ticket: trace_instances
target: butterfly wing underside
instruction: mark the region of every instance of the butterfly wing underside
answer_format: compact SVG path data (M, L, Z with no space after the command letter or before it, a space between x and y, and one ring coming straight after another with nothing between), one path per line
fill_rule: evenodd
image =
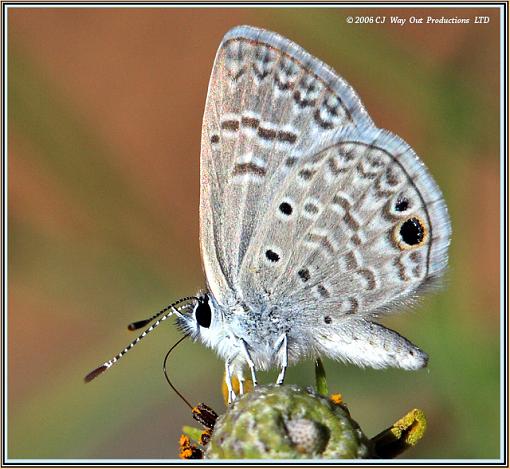
M349 126L366 127L371 125L371 121L354 90L328 67L290 41L274 33L245 26L235 28L225 35L217 53L210 81L203 122L201 160L201 246L205 272L210 289L220 303L226 303L231 291L242 293L246 286L240 285L240 270L251 242L267 215L263 208L271 202L280 185L312 150L326 144L338 129Z
M224 38L217 53L210 82L203 124L201 162L201 248L208 285L218 302L225 305L240 299L253 310L275 307L287 312L296 330L318 351L329 343L327 353L362 364L371 351L397 357L399 350L414 351L407 341L397 334L371 322L373 318L408 303L443 274L447 264L447 252L450 236L450 222L441 192L421 161L407 143L397 136L374 125L354 90L330 68L293 43L274 33L244 26L232 29ZM351 339L364 333L368 351L357 345L349 350ZM404 360L398 357L392 361L385 356L380 361L381 366ZM346 344L344 352L339 349L339 342Z

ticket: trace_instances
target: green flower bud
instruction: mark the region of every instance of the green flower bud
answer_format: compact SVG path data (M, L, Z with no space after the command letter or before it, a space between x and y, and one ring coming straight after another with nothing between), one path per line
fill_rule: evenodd
M371 443L351 417L345 406L336 404L324 396L319 395L309 389L305 390L293 385L278 386L271 385L256 387L253 391L238 398L217 421L212 436L205 453L206 459L350 459L370 458L371 453Z

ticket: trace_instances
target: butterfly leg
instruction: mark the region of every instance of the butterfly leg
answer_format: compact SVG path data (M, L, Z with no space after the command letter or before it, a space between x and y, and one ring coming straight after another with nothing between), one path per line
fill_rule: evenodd
M225 365L225 381L227 386L228 396L228 404L231 404L235 398L236 397L232 386L232 376L231 365L230 360L226 360Z
M239 395L243 395L244 393L244 383L245 381L244 376L242 370L237 373L236 374L237 379L239 384Z
M288 365L288 346L287 335L285 332L280 339L279 339L275 348L277 354L281 354L281 361L280 359L281 366L281 370L279 374L277 379L276 384L279 385L283 384L285 377L286 370Z
M244 355L247 363L250 370L253 384L254 387L257 386L257 382L255 366L253 361L250 355L246 341L244 339L240 339L243 352Z

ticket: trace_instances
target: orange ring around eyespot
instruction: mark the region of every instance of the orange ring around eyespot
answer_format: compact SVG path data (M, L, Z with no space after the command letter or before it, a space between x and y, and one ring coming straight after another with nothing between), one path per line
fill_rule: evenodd
M427 242L428 238L429 231L427 227L422 218L416 215L412 215L407 217L396 225L393 231L392 238L397 247L402 250L411 250L416 249L422 246ZM401 236L400 231L403 225L407 222L414 219L417 220L423 232L423 236L421 240L416 244L411 245L407 243L403 240Z

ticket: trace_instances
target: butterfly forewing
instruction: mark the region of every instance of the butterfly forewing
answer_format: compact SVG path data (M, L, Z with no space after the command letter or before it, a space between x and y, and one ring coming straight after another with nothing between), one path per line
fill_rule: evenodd
M304 51L300 47L276 34L249 27L239 27L231 31L224 37L217 54L210 82L203 127L201 163L201 241L205 268L209 286L220 302L233 290L238 294L251 286L240 282L240 268L255 236L266 219L268 207L282 184L287 184L289 177L305 158L329 144L333 135L341 128L365 128L371 126L371 121L353 89L324 64Z

